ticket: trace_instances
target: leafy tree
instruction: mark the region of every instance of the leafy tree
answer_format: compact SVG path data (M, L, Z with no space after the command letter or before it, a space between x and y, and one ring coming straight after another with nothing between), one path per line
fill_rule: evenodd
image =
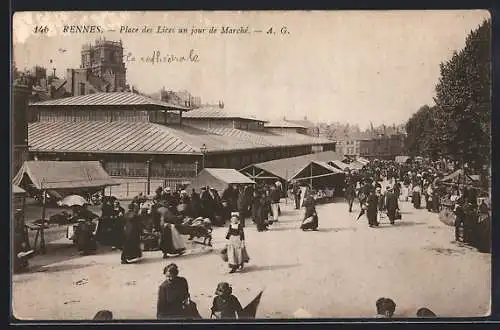
M438 153L449 155L460 161L479 166L490 162L491 110L491 20L486 20L474 31L467 36L465 48L458 52L455 52L449 61L440 65L441 76L437 85L435 101L437 109L435 113L435 126L437 134L437 143L436 148Z
M449 156L460 162L466 162L477 168L490 162L491 110L491 20L486 20L479 27L468 35L464 49L454 53L450 60L440 65L441 76L436 86L436 95L434 99L436 106L432 107L426 106L421 107L406 123L407 138L406 145L411 156L420 155L433 157L442 156Z

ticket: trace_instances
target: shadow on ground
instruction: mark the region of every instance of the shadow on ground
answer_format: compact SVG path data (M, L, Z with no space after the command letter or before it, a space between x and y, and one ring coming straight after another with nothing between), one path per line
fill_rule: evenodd
M392 225L388 222L380 222L379 228L389 228L406 227L419 225L423 225L427 224L426 222L422 222L406 221L396 221L395 224Z
M289 264L285 265L266 265L268 266L252 265L247 266L244 268L244 272L266 271L272 271L281 269L285 269L292 268L300 266L300 264Z
M30 268L29 272L31 273L38 272L42 272L51 273L63 271L74 270L78 269L85 268L95 265L95 263L88 263L84 264L63 264L48 266L41 266Z

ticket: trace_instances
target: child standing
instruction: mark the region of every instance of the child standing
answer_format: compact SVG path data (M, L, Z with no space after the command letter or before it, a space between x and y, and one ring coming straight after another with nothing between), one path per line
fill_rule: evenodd
M229 242L227 246L228 263L230 268L231 268L230 273L234 273L238 268L243 269L244 263L249 262L249 257L246 250L245 243L245 237L243 228L240 224L239 218L238 217L239 215L236 211L231 214L231 220L229 228L227 233L226 238Z
M242 307L239 301L236 296L232 295L232 289L230 285L226 282L220 282L217 287L211 310L212 314L211 315L218 319L234 319L242 317Z

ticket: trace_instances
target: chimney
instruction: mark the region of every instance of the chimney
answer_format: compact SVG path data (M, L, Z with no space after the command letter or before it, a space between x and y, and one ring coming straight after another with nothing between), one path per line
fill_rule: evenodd
M286 116L283 116L282 119L284 121L286 121Z
M53 76L55 79L56 75L56 68L53 68Z
M219 101L219 108L223 109L224 108L224 104L223 101Z
M307 121L307 116L304 116L304 120Z

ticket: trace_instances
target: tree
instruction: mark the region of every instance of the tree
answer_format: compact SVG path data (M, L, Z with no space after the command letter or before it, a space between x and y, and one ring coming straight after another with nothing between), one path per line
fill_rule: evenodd
M449 155L462 162L466 162L477 167L490 162L491 124L491 20L486 20L479 27L468 35L464 49L454 53L449 61L440 65L441 76L437 85L435 98L436 108L434 120L436 131L439 132L436 148L439 153Z

